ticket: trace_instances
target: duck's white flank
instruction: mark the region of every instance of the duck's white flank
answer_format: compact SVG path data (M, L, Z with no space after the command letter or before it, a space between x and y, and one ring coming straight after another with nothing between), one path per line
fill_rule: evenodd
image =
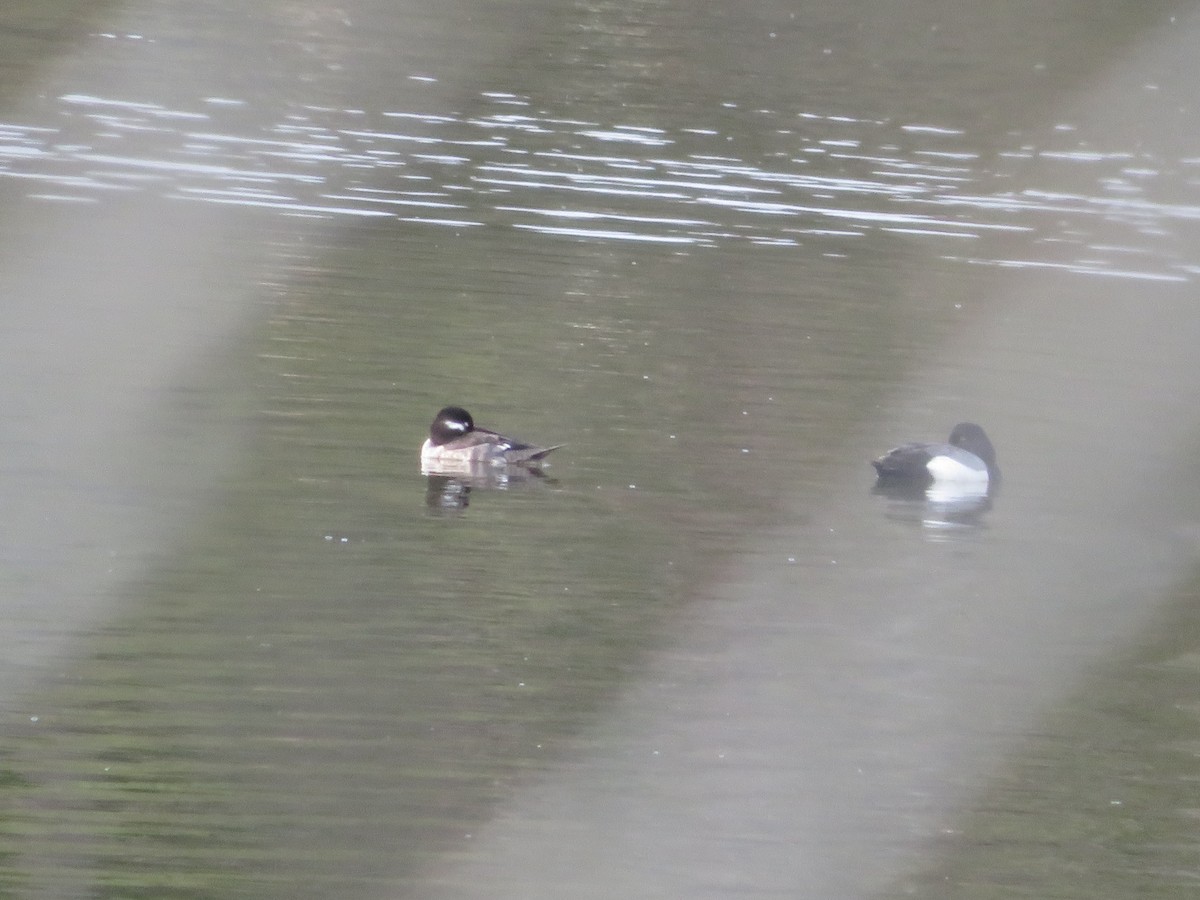
M944 455L936 455L927 463L927 468L933 478L937 481L985 484L989 481L988 471L981 461L975 466L968 465L957 459Z

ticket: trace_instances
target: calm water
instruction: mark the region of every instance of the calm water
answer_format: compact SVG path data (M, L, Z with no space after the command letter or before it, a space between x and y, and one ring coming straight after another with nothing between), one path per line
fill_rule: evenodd
M1195 480L1200 172L1192 78L1200 21L1185 3L1021 4L946 12L940 4L752 4L698 11L687 4L348 3L180 4L13 19L0 33L0 255L3 494L0 893L16 897L1174 896L1195 885L1196 611L1200 492ZM868 458L903 438L940 438L962 417L983 421L999 447L1005 490L972 516L872 494ZM421 476L415 454L435 409L451 401L530 441L564 443L546 477L460 492Z

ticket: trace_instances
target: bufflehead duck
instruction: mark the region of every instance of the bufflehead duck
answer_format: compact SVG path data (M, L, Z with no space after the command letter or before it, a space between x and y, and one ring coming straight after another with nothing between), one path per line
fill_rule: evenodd
M947 443L911 443L896 447L872 462L878 474L880 482L922 485L941 484L969 485L988 490L999 482L1000 474L992 444L981 427L972 423L960 423L952 430Z
M447 406L438 412L430 427L430 435L421 448L420 458L423 464L489 463L495 465L517 464L522 465L539 464L551 452L563 445L544 448L523 443L493 431L475 426L472 416L463 407Z

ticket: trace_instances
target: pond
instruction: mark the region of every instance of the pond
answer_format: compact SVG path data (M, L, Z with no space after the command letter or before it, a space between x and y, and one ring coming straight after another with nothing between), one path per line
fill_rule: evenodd
M69 2L13 18L7 32L0 152L4 500L0 890L9 896L318 897L1169 896L1196 881L1193 797L1200 487L1195 480L1200 180L1191 74L1200 21L1185 4L894 4L465 3L166 3L78 11ZM871 459L902 440L942 441L958 420L980 421L997 445L1003 488L968 508L874 492ZM464 404L480 424L559 449L539 476L517 471L477 481L426 477L416 457L435 411Z

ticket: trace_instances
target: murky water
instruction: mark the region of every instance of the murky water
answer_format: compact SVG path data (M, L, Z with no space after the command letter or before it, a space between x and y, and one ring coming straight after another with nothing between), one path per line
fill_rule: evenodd
M0 133L4 410L4 527L0 883L10 896L565 896L1170 895L1193 884L1197 502L1194 478L1199 181L1191 70L1200 24L1183 4L1037 4L948 12L936 4L744 4L735 11L668 4L265 4L260 7L162 2L63 25L15 22ZM968 512L872 494L868 458L903 438L941 438L961 418L979 418L996 440L1007 482L988 507ZM422 477L415 454L435 409L450 401L529 441L564 443L546 477L464 487Z

